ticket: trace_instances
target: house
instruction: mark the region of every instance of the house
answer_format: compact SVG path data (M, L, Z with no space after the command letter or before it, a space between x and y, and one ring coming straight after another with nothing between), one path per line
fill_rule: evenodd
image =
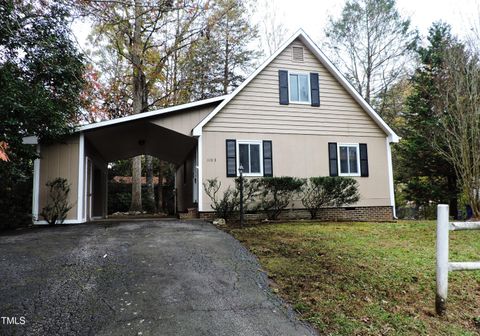
M325 56L304 31L299 30L233 92L227 95L131 116L80 126L74 134L62 143L38 146L40 157L34 164L33 214L35 223L45 223L37 216L47 200L46 181L58 177L65 177L71 185L70 203L74 205L68 214L66 223L81 223L107 214L107 162L147 153L173 163L178 167L176 175L177 208L181 211L198 205L198 212L204 216L212 211L208 197L204 193L202 182L217 177L225 188L232 185L241 163L245 176L351 176L358 180L361 198L357 203L347 208L324 209L324 214L327 218L390 220L395 216L392 165L390 144L399 140L395 133L364 100ZM298 207L299 202L294 200L294 206Z

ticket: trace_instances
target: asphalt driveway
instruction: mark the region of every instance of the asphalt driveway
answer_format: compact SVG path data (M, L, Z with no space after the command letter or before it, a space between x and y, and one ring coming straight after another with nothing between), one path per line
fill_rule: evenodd
M0 236L0 334L5 335L247 335L317 335L314 331L296 319L291 310L269 291L267 278L254 257L235 239L206 222L164 221L143 221L108 224L92 224L35 229Z

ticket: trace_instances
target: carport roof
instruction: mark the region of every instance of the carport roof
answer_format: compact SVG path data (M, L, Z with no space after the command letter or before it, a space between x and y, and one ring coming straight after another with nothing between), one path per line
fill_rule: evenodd
M113 125L126 122L152 117L159 116L166 114L183 111L184 110L214 103L223 101L230 95L224 95L216 97L193 102L174 106L157 110L142 113L114 119L83 125L78 126L76 130L78 132L80 132L94 129Z

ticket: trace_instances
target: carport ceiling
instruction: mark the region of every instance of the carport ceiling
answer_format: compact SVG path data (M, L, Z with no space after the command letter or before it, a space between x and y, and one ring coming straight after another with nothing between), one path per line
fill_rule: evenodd
M85 132L85 138L99 153L106 161L111 161L133 157L138 155L147 154L178 165L184 162L189 153L193 150L197 142L196 138L190 137L144 120L134 121L90 130Z

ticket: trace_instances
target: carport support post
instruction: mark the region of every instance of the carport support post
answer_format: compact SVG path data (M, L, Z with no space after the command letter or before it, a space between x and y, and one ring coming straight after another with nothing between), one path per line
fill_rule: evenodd
M437 255L436 264L436 311L438 315L444 315L446 311L446 306L448 290L448 277L449 267L448 263L449 253L449 207L445 204L440 204L437 208L437 226L436 249L436 257Z

